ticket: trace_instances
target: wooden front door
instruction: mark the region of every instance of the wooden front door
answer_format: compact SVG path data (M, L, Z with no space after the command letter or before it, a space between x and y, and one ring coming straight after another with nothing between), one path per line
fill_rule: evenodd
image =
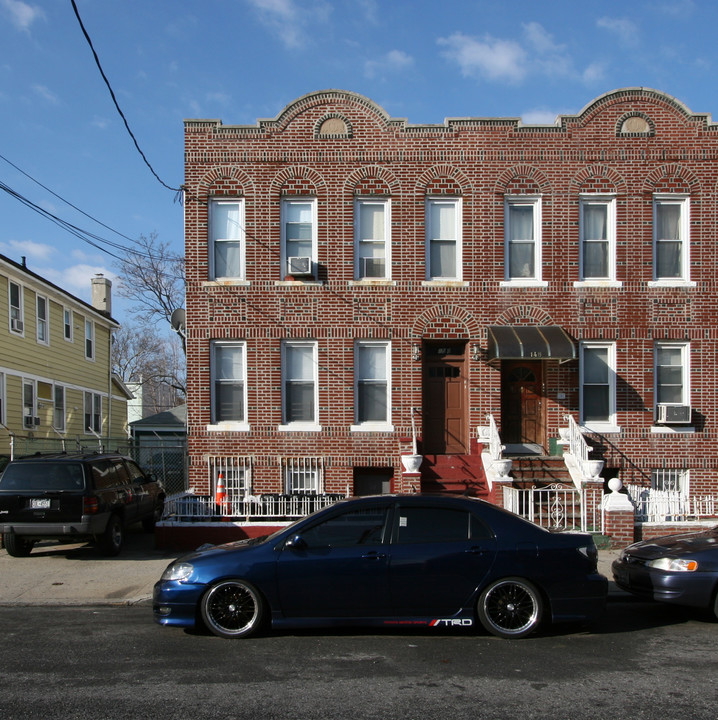
M423 353L423 453L428 454L466 454L468 449L467 386L465 363L465 343L448 343L425 343Z
M504 443L533 443L545 448L545 409L543 399L543 367L541 361L502 361L502 388L501 392L502 406L501 437Z

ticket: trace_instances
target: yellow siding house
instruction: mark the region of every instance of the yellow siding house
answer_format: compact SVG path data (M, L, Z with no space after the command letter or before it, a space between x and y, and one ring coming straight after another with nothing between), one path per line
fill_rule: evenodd
M120 327L111 315L111 282L102 276L92 277L92 304L86 303L28 269L24 259L20 264L0 254L0 455L21 454L43 450L88 448L102 439L127 437L127 400L133 396L111 370L112 333Z

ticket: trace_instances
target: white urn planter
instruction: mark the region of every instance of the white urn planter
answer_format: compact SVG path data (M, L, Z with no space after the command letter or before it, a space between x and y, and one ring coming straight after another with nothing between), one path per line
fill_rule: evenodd
M508 476L512 466L512 460L503 458L498 460L494 460L491 465L491 469L495 472L496 476L502 478Z
M585 463L585 469L587 474L589 478L594 479L598 478L604 466L604 460L587 460Z
M418 473L420 467L423 460L423 455L419 454L411 454L409 455L401 455L401 461L404 468L404 472L409 473Z

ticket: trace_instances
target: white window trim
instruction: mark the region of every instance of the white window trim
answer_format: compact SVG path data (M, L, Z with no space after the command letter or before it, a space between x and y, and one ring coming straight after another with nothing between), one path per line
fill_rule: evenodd
M22 394L21 398L22 406L22 425L23 429L32 429L38 426L37 420L38 414L37 381L29 378L22 378ZM25 392L26 387L32 387L32 406L30 414L26 413ZM25 424L25 417L32 417L33 419L32 423L28 425Z
M359 197L354 200L354 280L360 282L386 282L391 280L391 203L390 198ZM360 206L365 205L373 205L382 205L384 209L384 249L385 271L382 277L367 277L362 275L361 266L360 248L362 243L360 239Z
M67 427L67 395L65 386L57 384L55 384L53 388L53 416L52 425L53 429L59 432L65 432ZM57 407L56 402L58 390L61 392L63 401L62 410L62 426L60 427L56 426L55 423Z
M231 283L233 281L245 281L246 277L246 246L245 205L244 198L218 198L210 200L209 225L209 240L208 244L209 256L209 274L210 282L216 282L219 284ZM240 235L239 240L239 274L235 276L217 276L215 266L215 244L227 240L225 239L216 240L214 237L213 227L214 221L214 209L222 205L238 205L239 209L239 217Z
M20 283L13 280L9 279L8 284L8 324L10 332L14 335L24 337L25 333L24 328L25 324L24 319L24 286ZM23 327L19 330L13 329L13 322L12 313L13 307L11 304L11 290L12 286L16 286L18 289L18 318L15 319L20 322Z
M95 398L98 398L99 404L99 430L96 429L93 431L101 435L104 423L103 412L103 399L102 394L91 390L85 390L83 393L83 427L86 414L88 398L89 395L91 405L90 412L91 422L94 415L94 406ZM87 426L83 428L84 435L93 435L93 432Z
M281 343L281 373L282 407L282 424L277 429L282 432L306 431L311 432L319 432L323 429L319 423L319 411L318 342L311 340L288 340ZM285 422L286 415L286 359L287 347L312 346L313 354L314 417L313 421L305 421Z
M463 216L463 204L461 196L427 196L425 203L425 264L426 268L425 277L426 282L442 282L463 281L463 260L462 236ZM455 235L456 241L455 266L455 274L451 276L438 276L432 274L431 261L431 240L429 233L431 224L430 219L432 207L440 204L451 205L455 206Z
M523 195L511 194L504 197L504 255L505 277L500 286L523 287L547 287L548 283L542 280L542 195ZM513 205L532 205L534 209L533 217L534 233L534 265L535 269L533 277L511 277L509 260L510 250L510 215L509 208Z
M574 282L574 287L608 287L619 288L623 286L622 282L617 279L616 269L617 265L617 242L616 237L617 231L616 196L612 194L587 193L579 195L579 281ZM608 276L605 278L586 278L584 268L584 244L585 240L584 233L585 229L584 208L591 204L605 205L607 209Z
M50 302L47 296L36 294L36 341L40 344L49 346L50 342ZM45 314L44 318L40 319L40 302L44 300L45 310ZM42 323L44 323L45 333L45 337L43 340L40 336L40 328L42 327Z
M579 351L580 355L579 368L579 404L581 423L581 428L591 432L608 433L620 433L621 429L617 422L617 405L616 380L617 376L616 365L616 343L611 341L588 341L580 341ZM585 348L608 348L608 355L609 375L608 379L609 393L609 417L607 421L595 421L585 422L584 417L584 363L583 356Z
M690 196L682 194L658 193L653 195L653 229L652 233L653 253L653 280L648 282L648 287L696 287L697 283L690 280ZM657 274L657 215L657 207L661 204L673 204L681 206L680 232L681 240L681 254L682 276L678 278L660 278Z
M84 331L84 353L85 359L95 362L96 357L96 330L94 321L85 318ZM92 352L89 356L87 352L88 334L88 327L91 328L89 339L91 343L91 348Z
M208 432L247 432L251 430L248 420L248 394L247 371L247 345L246 341L211 341L210 346L210 376L211 398L211 414L212 422L205 427ZM220 421L215 421L216 411L215 377L216 369L216 354L215 349L219 346L242 346L244 356L242 384L243 382L243 399L244 417L242 420Z
M681 341L661 340L654 342L653 372L654 370L654 399L653 416L655 420L657 413L658 403L658 349L670 347L681 349L682 393L682 399L680 403L669 403L675 405L684 405L691 406L690 367L690 343ZM696 429L688 424L679 426L675 425L654 425L653 431L658 433L687 432L694 432Z
M63 307L63 338L68 342L72 343L74 340L74 314L72 309L67 307ZM68 326L68 322L66 322L66 314L69 314L69 337L66 335L65 330Z
M391 421L392 394L391 379L391 354L392 350L390 341L372 340L362 340L356 342L354 346L354 367L355 369L353 383L354 383L354 418L355 422L350 428L350 432L394 432L394 427ZM378 346L386 348L386 366L385 370L386 380L387 406L387 419L384 421L377 421L359 422L357 417L359 404L359 392L358 387L360 379L358 373L359 361L358 363L359 349L361 346Z
M0 421L3 425L7 425L6 414L6 394L5 373L0 371Z
M286 222L287 206L294 204L310 204L312 215L312 232L311 243L312 247L311 258L311 272L315 282L318 277L318 244L317 227L318 221L317 198L313 196L291 196L282 198L280 210L281 242L281 278L284 279L288 274L287 262L288 256L286 249Z

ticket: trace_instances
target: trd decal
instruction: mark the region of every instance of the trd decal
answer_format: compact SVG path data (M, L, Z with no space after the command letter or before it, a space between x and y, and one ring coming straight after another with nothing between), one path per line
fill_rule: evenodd
M430 627L435 627L466 626L473 626L473 620L469 618L451 618L449 619L438 619L432 620L429 624Z

